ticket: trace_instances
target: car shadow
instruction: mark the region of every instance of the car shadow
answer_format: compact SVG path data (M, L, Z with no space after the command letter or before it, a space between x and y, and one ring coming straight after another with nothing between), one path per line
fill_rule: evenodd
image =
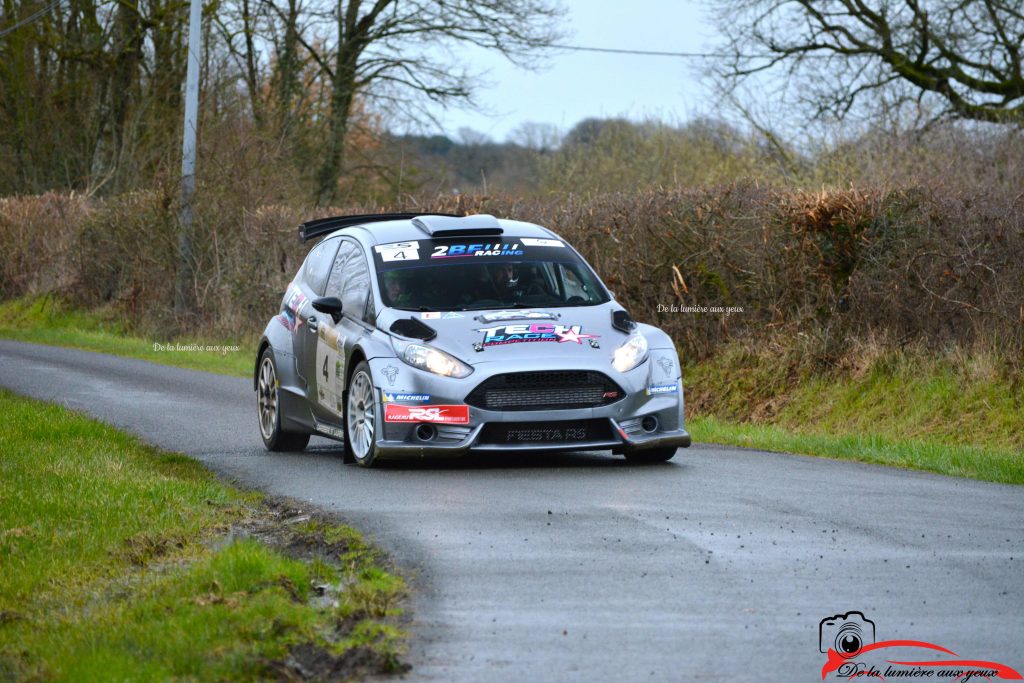
M596 468L601 469L667 468L683 466L679 462L641 463L627 461L623 456L613 454L609 451L534 451L530 452L509 452L475 453L457 457L430 457L419 459L383 460L374 464L374 469L412 471L476 470L501 469ZM336 443L309 446L307 452L343 459L343 447Z

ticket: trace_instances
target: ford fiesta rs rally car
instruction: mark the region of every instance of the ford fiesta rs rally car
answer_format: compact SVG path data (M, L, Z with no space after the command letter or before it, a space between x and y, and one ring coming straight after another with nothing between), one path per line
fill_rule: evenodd
M576 250L551 231L534 224L479 215L377 214L321 219L299 226L301 240L322 239L309 253L282 300L280 311L267 325L259 345L254 380L261 437L269 450L302 450L313 433L343 441L346 459L367 467L381 459L535 450L610 450L637 461L665 461L691 442L684 425L684 402L679 361L672 340L658 328L634 322Z

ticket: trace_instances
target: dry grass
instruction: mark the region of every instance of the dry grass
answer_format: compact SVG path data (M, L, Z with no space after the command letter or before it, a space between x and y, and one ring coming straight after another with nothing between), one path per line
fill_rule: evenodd
M969 194L924 187L797 190L742 183L695 189L659 189L595 196L564 195L540 197L472 196L410 199L398 206L368 205L307 209L276 205L250 207L208 188L196 216L194 291L200 313L194 321L171 318L177 244L173 192L157 189L95 201L50 195L0 201L0 242L6 254L0 274L0 294L5 298L55 290L80 307L108 306L123 312L128 327L139 334L165 336L168 329L212 336L252 336L272 312L307 250L295 239L295 227L302 219L335 214L392 210L485 212L543 223L563 235L583 253L636 318L660 325L672 334L688 359L710 358L722 344L736 340L763 340L780 331L802 343L806 363L831 371L854 349L875 344L894 349L913 342L935 350L984 344L999 349L999 362L1021 368L1024 319L1024 212L1014 195L981 189ZM705 307L709 312L673 313L658 306Z

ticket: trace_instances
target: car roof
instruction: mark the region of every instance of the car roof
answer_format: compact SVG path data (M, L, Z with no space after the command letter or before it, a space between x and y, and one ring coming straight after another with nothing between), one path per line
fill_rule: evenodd
M433 239L430 234L415 225L411 219L392 220L372 222L343 228L330 233L325 237L332 237L345 235L356 238L368 246L397 242ZM506 219L495 219L503 231L501 236L485 235L488 240L505 239L515 237L561 238L552 231L541 226L528 222ZM465 234L464 239L481 239L470 234ZM444 239L461 239L462 236L444 237Z

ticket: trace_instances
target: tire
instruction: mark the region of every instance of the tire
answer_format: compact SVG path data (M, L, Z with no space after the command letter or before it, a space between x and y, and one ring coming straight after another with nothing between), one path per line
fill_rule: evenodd
M305 449L311 436L306 433L285 432L281 427L280 402L280 383L272 350L269 346L261 355L257 383L257 416L262 440L267 450L275 452L294 451L301 451Z
M361 467L373 467L377 457L377 442L379 438L383 416L378 403L369 365L365 360L358 364L349 380L345 402L345 455Z
M675 447L662 447L643 450L624 454L627 461L639 463L652 463L665 462L673 458L677 450Z

